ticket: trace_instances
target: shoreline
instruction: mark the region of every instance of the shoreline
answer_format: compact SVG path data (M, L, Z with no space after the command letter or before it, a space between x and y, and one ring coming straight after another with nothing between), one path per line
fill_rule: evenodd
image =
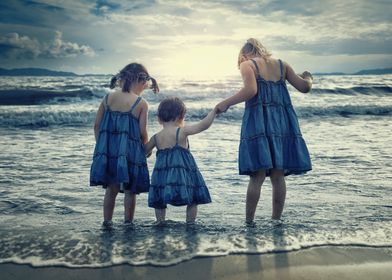
M235 254L219 257L201 257L169 266L154 266L150 265L136 266L125 264L99 268L71 268L60 266L34 267L28 264L0 263L0 274L3 279L54 279L58 280L67 279L147 279L185 279L189 280L198 279L223 279L227 280L242 279L288 279L351 279L355 280L368 279L389 279L392 272L392 248L345 247L328 246L324 247L315 247L296 251L288 252L257 254Z

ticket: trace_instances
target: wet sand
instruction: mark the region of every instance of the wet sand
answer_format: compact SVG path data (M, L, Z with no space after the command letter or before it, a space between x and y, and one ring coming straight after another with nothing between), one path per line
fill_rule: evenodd
M223 280L246 279L338 279L342 280L349 279L361 280L376 279L391 279L392 271L392 248L344 247L317 247L286 253L256 254L242 254L219 257L206 257L193 259L179 264L166 267L150 266L115 265L110 267L100 268L70 268L57 266L47 267L33 267L29 265L12 263L0 264L0 271L1 279L28 279L32 280L53 279L57 280L68 279L95 279L99 280L116 279L158 279L184 279L188 280L199 279L219 279Z

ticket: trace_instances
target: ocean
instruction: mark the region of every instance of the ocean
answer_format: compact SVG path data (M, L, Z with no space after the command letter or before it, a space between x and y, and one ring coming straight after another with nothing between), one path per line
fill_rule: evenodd
M185 207L169 207L167 212L168 224L162 228L154 226L154 210L147 206L147 194L138 195L134 227L123 226L123 195L119 194L114 215L114 230L108 231L101 230L104 189L89 186L89 172L94 146L93 125L96 111L104 95L109 92L109 76L61 77L0 77L0 263L24 263L36 266L61 265L71 267L101 267L119 264L168 266L197 257L263 253L286 252L320 246L392 247L392 75L342 76L320 76L315 76L312 93L302 94L289 86L292 100L298 116L302 133L311 154L313 170L305 175L286 177L287 195L282 224L278 225L271 221L272 204L270 180L265 181L256 214L256 227L246 227L244 223L245 199L248 177L238 175L237 159L243 104L235 106L217 118L208 130L189 139L191 150L209 188L213 203L200 206L196 226L185 225ZM155 95L147 90L143 96L150 104L148 131L151 136L160 129L156 115L159 100L167 96L177 96L183 99L188 109L186 122L191 123L200 120L222 99L236 93L241 86L240 78L186 80L170 77L158 77L162 93ZM150 173L154 166L155 154L148 159Z

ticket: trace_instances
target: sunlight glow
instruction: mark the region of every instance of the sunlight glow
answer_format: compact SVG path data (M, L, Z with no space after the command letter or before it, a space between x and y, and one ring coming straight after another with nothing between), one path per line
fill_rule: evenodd
M236 63L237 63L237 57L239 50L237 46L223 45L204 45L206 46L198 45L191 45L177 51L172 51L161 57L158 65L154 65L154 68L160 73L165 75L187 77L220 77L230 75L239 75Z

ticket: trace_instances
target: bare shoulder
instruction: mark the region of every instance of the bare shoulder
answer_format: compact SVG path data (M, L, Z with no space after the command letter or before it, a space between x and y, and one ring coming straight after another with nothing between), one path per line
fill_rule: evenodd
M253 72L253 73L257 73L257 71L252 61L250 60L246 61L245 61L240 64L240 70L243 76L244 75L249 74Z
M243 69L254 68L254 65L252 61L250 60L245 60L247 61L243 61L240 65L240 70Z
M282 60L283 65L286 69L287 67L287 70L289 70L293 71L293 69L291 65L287 62Z
M120 93L118 89L117 89L115 90L110 91L107 95L107 100L108 104L110 104L114 101L115 103L118 98ZM106 98L105 96L104 98Z
M194 134L192 133L194 129L196 124L184 124L184 125L179 131L179 138L180 140L186 138L188 136Z
M143 98L142 98L140 102L140 107L143 109L148 109L149 107L149 105L147 101Z

